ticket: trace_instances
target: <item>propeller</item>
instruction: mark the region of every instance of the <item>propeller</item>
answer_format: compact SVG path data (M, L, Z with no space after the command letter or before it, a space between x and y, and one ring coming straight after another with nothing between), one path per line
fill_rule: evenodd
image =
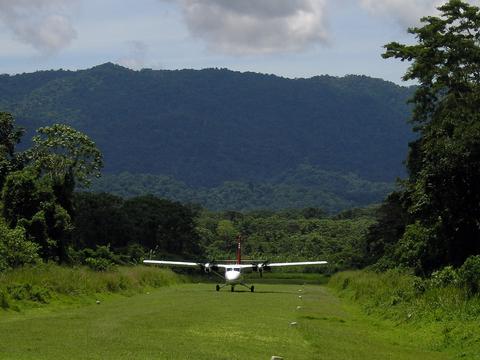
M257 271L262 279L263 276L263 271L266 270L270 270L270 267L268 267L269 260L263 262L262 263L254 264L254 271Z
M206 262L203 266L205 272L208 273L212 272L213 271L218 271L218 265L217 267L215 259L211 259L213 260Z

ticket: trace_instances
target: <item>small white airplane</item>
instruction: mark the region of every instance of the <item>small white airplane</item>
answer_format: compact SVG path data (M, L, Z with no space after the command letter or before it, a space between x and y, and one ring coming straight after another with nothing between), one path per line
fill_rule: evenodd
M144 264L152 264L172 266L193 267L201 268L207 273L213 273L221 277L226 282L222 285L216 285L216 291L218 291L222 288L230 285L233 293L235 286L239 285L248 288L252 293L255 289L253 285L249 286L244 283L243 278L242 271L249 270L259 272L261 278L264 271L269 270L274 267L296 266L317 265L327 264L327 261L290 262L280 263L270 263L267 261L248 261L242 264L241 255L241 237L237 237L238 243L236 254L236 260L229 264L221 264L214 262L201 263L197 262L170 261L158 260L144 260ZM224 269L224 274L223 276L216 272L220 269Z

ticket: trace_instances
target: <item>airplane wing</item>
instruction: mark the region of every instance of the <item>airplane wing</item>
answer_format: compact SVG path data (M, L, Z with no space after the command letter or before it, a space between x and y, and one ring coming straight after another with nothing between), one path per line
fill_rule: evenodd
M179 261L174 261L152 260L144 260L143 263L148 264L166 265L173 266L178 266L193 267L197 266L202 267L207 267L212 266L210 267L225 268L250 268L253 266L250 264L224 264L210 263L212 264L206 263L187 262Z
M143 263L148 264L167 265L172 266L176 266L195 267L200 266L200 268L203 264L202 263L188 262L171 261L153 260L144 260Z
M216 270L219 268L252 268L252 264L217 264L216 262L208 263L187 262L179 261L175 261L153 260L144 260L143 263L148 264L164 265L171 266L195 267L204 268L208 273L208 270Z
M319 265L326 264L329 262L325 261L309 261L305 262L295 262L275 263L267 263L267 266L270 267L275 267L294 266L298 266L315 265Z
M258 262L254 261L247 264L215 264L216 267L221 268L241 268L245 269L266 268L276 267L293 266L301 266L316 265L320 265L327 264L327 261L319 261L297 262L274 263L264 262Z

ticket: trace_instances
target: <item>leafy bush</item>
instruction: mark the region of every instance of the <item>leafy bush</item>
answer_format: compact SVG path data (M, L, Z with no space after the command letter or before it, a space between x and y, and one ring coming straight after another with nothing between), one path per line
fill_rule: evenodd
M434 287L439 287L454 286L458 285L459 281L459 276L456 270L451 266L447 266L442 269L434 272L433 272L430 279L430 285Z
M465 286L470 295L478 293L480 289L480 255L475 255L477 256L472 256L468 257L464 264L460 268L458 272L459 274L459 279L461 283Z
M21 266L27 264L34 264L40 261L38 254L38 245L27 240L25 235L25 231L23 227L18 226L14 229L10 229L0 218L0 271Z
M106 271L111 270L114 265L114 263L107 259L103 258L94 258L90 257L85 259L85 264L91 269L97 271Z
M424 259L428 241L430 237L430 230L417 221L413 224L407 226L404 234L396 246L394 254L398 264L404 267L415 269L417 272L422 270L422 259Z
M121 263L120 259L111 251L109 246L97 246L95 250L87 248L75 253L73 250L71 254L76 261L77 262L83 265L87 265L91 269L97 271L106 271L111 270L115 264Z

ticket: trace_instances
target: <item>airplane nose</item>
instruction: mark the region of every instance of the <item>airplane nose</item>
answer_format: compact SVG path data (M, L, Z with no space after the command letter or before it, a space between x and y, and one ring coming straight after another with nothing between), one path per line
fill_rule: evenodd
M226 274L226 279L230 281L238 280L240 276L240 274L241 273L232 271L227 273Z

